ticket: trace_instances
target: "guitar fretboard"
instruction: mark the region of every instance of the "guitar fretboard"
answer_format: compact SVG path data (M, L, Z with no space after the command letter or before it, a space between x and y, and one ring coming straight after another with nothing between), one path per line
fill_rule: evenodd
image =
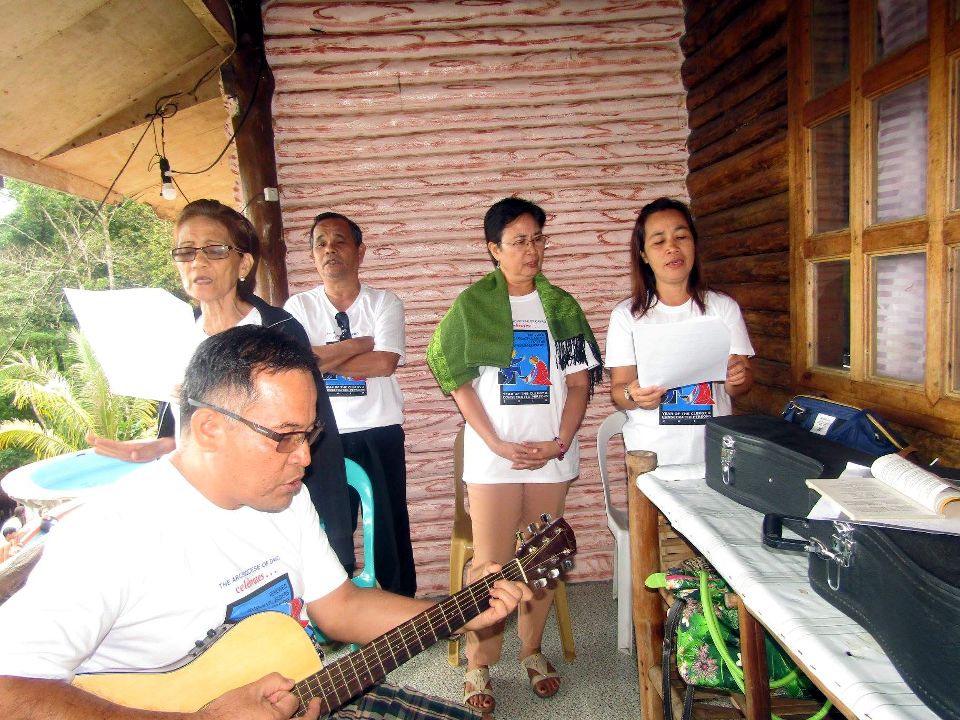
M302 715L307 703L314 697L321 698L321 716L333 712L354 697L384 679L389 672L440 640L445 639L488 607L491 586L500 578L526 582L526 575L520 559L514 559L500 571L486 576L349 654L296 684L293 691L300 698L301 707L297 714Z

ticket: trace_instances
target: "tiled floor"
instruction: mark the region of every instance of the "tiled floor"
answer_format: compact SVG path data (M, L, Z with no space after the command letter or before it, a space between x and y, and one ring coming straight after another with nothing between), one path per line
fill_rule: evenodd
M567 584L577 656L572 663L564 662L555 620L550 615L542 648L564 678L562 688L554 698L542 700L534 696L516 659L519 648L514 622L508 623L503 659L490 670L497 702L495 717L499 720L517 720L523 718L562 718L566 720L637 720L639 716L638 684L635 658L616 651L616 605L609 582ZM427 692L451 699L461 699L464 664L457 668L449 666L446 659L447 643L439 643L391 673L390 679L394 682L415 687Z

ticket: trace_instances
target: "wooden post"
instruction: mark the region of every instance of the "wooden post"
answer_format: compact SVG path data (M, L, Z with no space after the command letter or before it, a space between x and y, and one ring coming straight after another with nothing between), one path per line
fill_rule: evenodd
M656 508L639 490L636 482L639 475L655 470L657 463L656 454L648 451L627 451L626 458L628 477L628 504L631 562L633 618L635 630L640 694L641 718L662 718L663 708L659 693L650 680L650 667L659 667L662 653L664 613L659 595L645 587L644 581L649 574L660 570L658 515Z
M260 0L231 0L237 27L237 49L229 62L224 65L221 74L226 94L236 98L236 107L232 120L236 141L242 200L247 215L258 232L261 244L261 259L257 274L258 284L257 294L273 304L280 305L288 298L286 262L286 248L282 232L282 220L279 202L264 200L264 188L278 189L278 183L271 110L274 87L274 78L265 57Z
M745 710L746 720L768 720L771 716L771 709L764 629L745 607L741 599L737 596L737 603L740 626L741 658L743 667L746 705Z

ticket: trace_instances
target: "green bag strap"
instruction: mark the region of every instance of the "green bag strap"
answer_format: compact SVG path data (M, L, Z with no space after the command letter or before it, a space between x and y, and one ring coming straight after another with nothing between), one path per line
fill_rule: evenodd
M712 639L719 652L724 663L740 690L745 693L743 673L736 665L719 630L716 617L712 609L713 599L709 585L707 571L701 570L697 572L700 582L701 603L703 608L703 614ZM832 702L828 699L818 711L808 718L808 720L822 720L832 707ZM771 690L791 682L796 677L797 671L793 670L783 678L770 683ZM779 716L771 713L772 720L783 720Z

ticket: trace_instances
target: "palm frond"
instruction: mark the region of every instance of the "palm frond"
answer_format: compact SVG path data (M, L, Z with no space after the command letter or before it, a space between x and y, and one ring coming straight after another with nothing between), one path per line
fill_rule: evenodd
M20 448L30 451L39 459L44 459L60 455L77 450L83 446L71 446L61 437L49 431L45 431L39 424L26 420L10 420L0 423L0 449L14 448Z

